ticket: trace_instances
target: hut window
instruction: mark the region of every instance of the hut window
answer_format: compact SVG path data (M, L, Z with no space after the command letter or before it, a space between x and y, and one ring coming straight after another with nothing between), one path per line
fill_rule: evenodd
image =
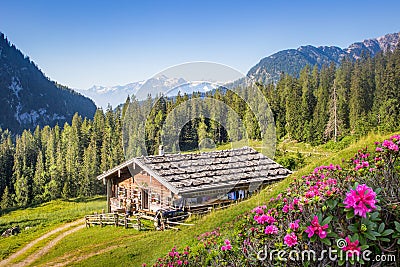
M126 188L122 187L118 187L118 196L121 197L125 197L127 196L127 192Z
M156 193L152 193L151 196L151 202L155 203L160 204L161 200L161 198L160 194Z

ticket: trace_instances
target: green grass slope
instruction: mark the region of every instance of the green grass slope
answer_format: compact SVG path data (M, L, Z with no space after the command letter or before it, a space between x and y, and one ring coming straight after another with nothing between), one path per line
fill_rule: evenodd
M95 212L99 212L105 208L105 197L91 197L93 198L82 199L82 198L66 200L57 200L24 209L18 209L3 211L3 215L0 216L0 230L1 232L13 226L19 225L21 229L21 233L17 235L6 238L0 237L0 260L6 258L6 257L31 241L54 229L59 226L83 217L85 214L89 214Z

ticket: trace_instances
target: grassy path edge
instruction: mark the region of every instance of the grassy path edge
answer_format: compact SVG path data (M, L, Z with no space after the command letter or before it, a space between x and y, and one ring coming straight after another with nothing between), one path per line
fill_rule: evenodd
M42 240L43 240L57 233L66 229L74 226L79 225L81 225L60 235L50 242L50 243L40 250L41 251L46 248L47 248L47 252L48 251L59 241L68 234L72 233L71 231L75 230L75 231L79 230L82 226L84 227L83 222L84 224L84 219L80 219L73 222L65 224L49 232L30 242L21 249L11 255L7 258L1 261L0 262L0 267L5 266L9 266L10 262L15 259L17 258L26 252ZM37 259L33 256L40 255L35 253L37 255L31 255L26 259L20 263L14 266L23 266L27 264L31 263ZM52 246L48 247L49 244L52 244ZM58 241L54 243L55 239L56 240ZM25 264L23 265L19 265L23 263ZM26 260L31 259L28 261ZM42 255L44 254L39 254Z

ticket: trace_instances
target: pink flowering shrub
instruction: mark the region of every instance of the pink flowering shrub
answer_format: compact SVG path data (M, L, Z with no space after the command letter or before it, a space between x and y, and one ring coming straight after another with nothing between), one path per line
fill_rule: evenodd
M258 206L218 229L205 233L198 237L198 244L189 250L187 259L190 266L309 266L345 266L354 264L365 265L373 264L356 257L367 249L371 251L371 255L394 254L400 259L400 172L399 155L400 135L395 135L387 140L375 143L376 146L371 151L367 148L359 150L349 161L343 160L342 166L331 164L315 168L313 172L300 178L294 178L288 189L270 199L263 205ZM326 257L316 260L311 259L304 262L288 259L284 262L277 256L264 258L261 262L257 257L257 253L265 249L269 251L276 250L289 252L294 249L300 251L312 249L318 257L322 252L331 249L339 251L337 260L333 261ZM165 257L171 259L181 255L176 255L174 251ZM339 246L338 240L345 241L344 246ZM385 264L380 266L395 266L396 263ZM184 265L185 260L177 257ZM178 266L176 265L154 265L158 266Z
M156 263L153 264L153 267L181 267L179 266L185 267L190 266L189 263L189 253L190 249L191 248L187 247L180 253L177 251L176 247L173 247L166 257L163 258L159 258ZM144 266L148 266L145 264L141 265Z
M278 228L274 225L270 225L266 227L264 231L265 234L278 234Z
M343 203L347 206L344 207L347 209L353 208L355 214L365 218L367 213L372 211L372 210L376 209L375 202L376 204L376 194L371 188L364 184L360 185L357 185L356 189L351 189L346 195L346 197Z
M351 242L350 238L348 237L345 238L346 244L342 249L344 251L348 251L349 255L349 256L353 256L354 253L358 255L360 255L361 249L362 248L358 246L359 244L359 240L355 240L354 242Z
M228 251L232 249L232 247L230 242L227 238L224 242L225 245L221 246L221 250L224 251Z
M314 234L319 236L320 239L326 238L327 234L326 229L329 227L328 224L321 223L324 224L321 226L319 222L318 216L314 216L313 221L312 219L311 223L304 232L308 234L308 238L310 238L314 236Z
M297 240L297 235L295 233L291 233L286 235L285 235L284 239L284 243L289 247L293 247L294 246L298 243Z

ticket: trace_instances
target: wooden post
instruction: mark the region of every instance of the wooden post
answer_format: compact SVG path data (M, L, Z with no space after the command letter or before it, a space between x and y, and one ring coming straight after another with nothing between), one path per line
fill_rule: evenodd
M124 220L124 227L127 228L127 221L128 215L125 215Z
M111 211L111 179L106 179L106 183L107 197L107 210L109 214Z
M99 217L100 219L100 226L103 227L102 216L102 215L101 213Z
M119 217L118 219L118 214L116 213L114 213L114 224L116 228L118 225L118 221Z

